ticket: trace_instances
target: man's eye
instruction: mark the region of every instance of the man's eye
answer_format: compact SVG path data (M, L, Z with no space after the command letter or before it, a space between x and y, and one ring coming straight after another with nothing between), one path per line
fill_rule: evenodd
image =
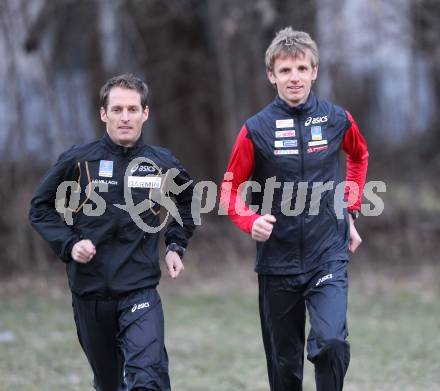
M137 112L138 110L135 106L134 108L130 108L130 112Z
M114 108L113 107L112 112L119 112L122 110L119 108Z

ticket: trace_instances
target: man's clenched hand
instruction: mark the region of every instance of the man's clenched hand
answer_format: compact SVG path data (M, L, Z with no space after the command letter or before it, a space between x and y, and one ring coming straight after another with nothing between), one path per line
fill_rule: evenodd
M184 270L184 266L182 261L178 253L174 251L168 251L165 257L165 259L167 266L169 276L173 279L176 279L179 275Z
M75 244L72 249L71 254L73 260L80 263L86 263L90 262L96 253L96 249L93 243L88 239L83 239L76 243Z
M351 215L349 215L349 228L350 232L349 247L349 252L354 253L358 247L362 242L362 240L354 224L354 221Z
M272 232L273 228L273 224L276 222L276 218L272 215L267 214L262 216L255 220L252 226L252 232L251 234L253 239L257 241L262 242L266 241L270 236Z

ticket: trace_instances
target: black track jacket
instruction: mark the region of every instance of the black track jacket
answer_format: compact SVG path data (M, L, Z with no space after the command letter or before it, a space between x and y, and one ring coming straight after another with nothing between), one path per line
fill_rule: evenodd
M113 297L142 288L156 286L160 278L158 246L159 233L138 226L158 227L160 223L159 212L160 206L156 203L149 203L139 215L138 225L128 211L115 205L126 205L124 193L131 189L131 197L134 205L150 198L151 191L161 191L169 179L170 169L178 169L172 183L179 194L169 193L184 226L180 226L173 217L165 231L165 244L176 243L185 248L195 228L194 222L191 216L191 202L194 188L191 179L178 160L166 149L145 144L141 137L132 149L114 144L107 133L102 139L82 146L75 146L63 153L55 165L49 169L33 195L29 217L32 225L66 264L70 289L77 295L96 297ZM96 247L96 255L89 263L83 264L73 261L71 255L72 246L81 239L90 239ZM71 225L56 211L56 198L59 185L65 181L72 181L66 196L57 201L68 205L79 192L79 201L71 207L72 220ZM138 156L149 160L136 165L126 174L127 165ZM98 216L91 215L98 205L105 203L105 212ZM109 188L106 192L97 187L100 183Z

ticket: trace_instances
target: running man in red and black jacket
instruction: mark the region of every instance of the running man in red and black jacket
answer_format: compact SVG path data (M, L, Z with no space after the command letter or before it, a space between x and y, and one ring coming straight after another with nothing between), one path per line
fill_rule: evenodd
M266 51L266 67L269 80L276 87L278 95L272 103L246 121L237 138L222 186L220 201L231 219L242 230L250 234L257 243L256 271L259 275L259 303L264 346L266 353L270 386L272 391L290 391L302 389L305 336L305 319L306 307L309 313L311 328L307 343L308 358L315 366L317 390L341 390L350 358L346 320L348 278L346 269L350 251L354 252L362 241L353 222L358 216L367 169L368 155L366 143L350 113L333 104L318 98L311 92L312 83L317 79L319 54L316 44L307 33L295 31L289 27L278 33ZM346 181L354 182L354 186L346 186L339 198L337 189L342 180L340 173L340 151L347 155ZM241 192L251 177L252 208L242 199ZM349 207L338 211L338 198Z

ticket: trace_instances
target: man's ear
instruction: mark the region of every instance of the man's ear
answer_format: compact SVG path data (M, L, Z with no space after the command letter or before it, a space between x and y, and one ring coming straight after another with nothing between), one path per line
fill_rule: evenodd
M317 64L314 68L313 66L312 77L313 82L315 82L317 78L318 74L318 66Z
M145 106L144 110L143 111L143 122L147 121L147 120L149 116L149 106Z
M102 108L101 106L100 111L100 116L102 121L106 123L108 120L107 113L106 115L106 111L103 106Z
M271 84L275 84L275 77L272 70L268 69L266 73L267 73L267 77Z

